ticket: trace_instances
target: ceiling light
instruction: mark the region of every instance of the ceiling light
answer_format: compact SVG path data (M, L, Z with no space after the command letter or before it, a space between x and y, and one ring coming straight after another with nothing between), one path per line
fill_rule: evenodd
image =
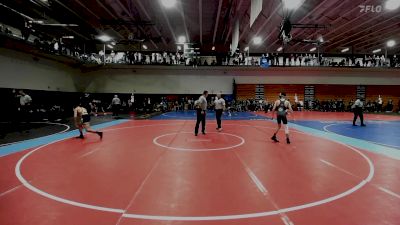
M66 39L74 39L74 36L64 36L61 38Z
M376 49L371 52L373 53L377 53L381 52L381 49Z
M294 10L300 7L300 6L303 2L305 0L282 0L284 8L291 10Z
M348 49L350 48L345 48L340 51L343 53L344 53L350 50Z
M162 5L166 8L171 8L175 6L177 1L175 0L161 0Z
M262 40L261 37L254 37L253 39L253 43L257 45L261 44Z
M213 50L215 50L215 45L214 47L213 45L211 50L215 51Z
M310 52L314 52L316 49L316 47L314 47L310 49Z
M385 4L385 8L388 10L394 10L400 7L400 0L387 0Z
M143 49L147 50L149 48L147 46L143 44L143 47L142 45Z
M321 35L319 38L319 42L323 43L324 41L323 37Z
M113 45L113 46L117 44L113 41L112 43L111 41L111 45Z
M244 48L244 51L248 51L249 49L248 45L247 47Z
M278 52L282 51L283 47L279 47L277 50Z
M96 39L103 41L103 42L107 42L111 40L111 37L107 35L101 35L96 37L98 38Z
M185 43L186 41L186 37L184 36L180 36L178 39L178 43Z
M113 49L113 46L109 44L107 46L108 48Z
M396 45L396 42L394 40L391 40L387 41L386 45L387 43L387 47L392 47Z
M70 24L54 23L40 23L41 25L46 26L54 26L69 27L76 27L80 25L75 24Z

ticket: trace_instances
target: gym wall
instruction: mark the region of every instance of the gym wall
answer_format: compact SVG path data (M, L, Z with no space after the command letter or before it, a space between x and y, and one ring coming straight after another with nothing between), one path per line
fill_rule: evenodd
M8 88L27 89L56 91L73 92L78 91L79 82L78 79L79 70L70 67L61 63L41 58L35 57L31 55L3 48L0 48L0 88Z
M24 88L29 89L74 92L109 93L129 93L133 92L147 94L200 94L205 88L211 93L221 92L230 95L233 91L233 79L238 84L298 84L361 85L400 85L399 69L372 68L302 67L284 67L263 69L258 67L201 67L195 68L183 66L145 66L111 65L102 66L94 65L84 66L80 68L74 68L52 60L34 57L32 55L7 49L0 48L0 65L1 71L0 88ZM335 88L331 91L340 91Z

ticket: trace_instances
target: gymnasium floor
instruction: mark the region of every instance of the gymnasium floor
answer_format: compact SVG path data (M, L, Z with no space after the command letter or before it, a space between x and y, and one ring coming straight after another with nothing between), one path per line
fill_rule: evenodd
M270 138L276 125L265 113L235 113L231 116L224 115L223 132L215 132L214 114L209 112L207 124L207 135L193 136L194 112L169 112L149 120L119 120L104 123L94 126L104 131L105 137L100 141L96 135L88 134L85 140L73 139L77 131L70 131L0 147L1 174L0 179L0 224L24 225L31 224L118 225L177 224L268 225L272 224L299 225L355 225L400 224L400 143L399 132L400 116L366 115L367 127L351 127L352 113L338 113L296 112L290 119L292 145L285 144L283 131L277 136L283 142L273 143Z

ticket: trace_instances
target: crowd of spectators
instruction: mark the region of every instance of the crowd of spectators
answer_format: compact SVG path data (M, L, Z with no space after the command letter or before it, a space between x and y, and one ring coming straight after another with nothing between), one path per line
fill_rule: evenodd
M129 94L121 95L99 94L85 94L79 97L80 93L73 97L77 101L84 102L90 113L95 116L111 115L111 111L116 118L120 114L128 114L132 113L141 114L150 114L159 112L178 111L186 111L194 109L194 103L197 98L196 96L150 96ZM9 114L2 118L8 118L13 121L20 121L24 122L35 121L66 121L71 115L74 102L63 102L60 97L54 96L55 100L47 101L36 95L37 97L31 97L27 91L19 90L12 90L5 104L9 106L6 112ZM288 100L292 102L293 109L299 111L305 110L310 111L333 112L351 112L355 99L350 100L346 102L342 99L322 100L309 100L303 101L289 98ZM273 101L258 99L250 99L234 100L228 99L226 109L231 112L246 112L263 111L267 112L272 111ZM383 100L380 97L376 99L367 99L364 103L364 108L365 112L399 112L400 108L400 100L396 105L392 99ZM210 96L208 106L209 110L213 110L213 96Z
M164 65L183 65L196 67L201 66L259 66L266 62L268 66L323 66L356 67L400 67L400 61L396 55L391 56L387 58L383 55L366 55L360 56L350 55L344 56L340 55L334 56L326 56L323 54L308 53L304 54L297 53L283 53L279 52L256 55L251 55L247 52L237 52L232 55L228 53L218 58L214 56L197 56L193 57L183 53L183 51L171 52L132 51L116 51L110 50L95 52L89 52L82 46L69 41L62 41L66 39L48 39L33 37L28 35L21 31L21 34L14 34L12 30L7 26L3 27L0 23L0 33L19 38L31 43L36 47L45 52L72 57L84 63L91 64L107 64Z
M287 99L292 102L292 106L294 110L299 111L307 110L308 111L335 112L351 112L355 99L350 100L347 102L342 99L322 100L321 101L317 99L313 100L304 101L295 101ZM271 110L273 106L273 102L266 100L247 99L245 100L231 101L229 104L230 109L236 111L240 112L251 111L263 111L267 112ZM379 99L375 100L368 100L364 102L364 108L365 112L369 112L378 113L384 112L388 113L395 112L400 112L400 100L396 108L392 99L389 99L385 102Z
M3 111L3 119L13 122L20 122L43 121L48 121L57 122L64 121L70 115L66 111L65 106L62 102L58 102L52 101L47 102L43 99L39 100L31 97L27 91L14 89L9 93L7 98L4 102L7 107L7 110Z

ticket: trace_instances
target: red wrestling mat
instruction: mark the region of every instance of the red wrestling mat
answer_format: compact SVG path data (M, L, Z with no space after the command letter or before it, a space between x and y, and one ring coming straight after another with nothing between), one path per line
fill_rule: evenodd
M283 130L278 137L282 143L273 143L270 139L276 125L268 121L231 121L223 123L224 132L215 132L215 123L208 123L207 135L193 136L194 121L164 121L133 121L104 130L105 137L101 142L96 135L88 135L85 140L69 139L31 150L0 158L2 167L0 191L0 224L26 225L31 224L84 225L93 224L100 225L117 224L122 225L149 224L220 224L224 225L247 224L322 224L327 225L350 224L399 224L400 190L400 164L395 160L292 130L291 146L284 143Z

